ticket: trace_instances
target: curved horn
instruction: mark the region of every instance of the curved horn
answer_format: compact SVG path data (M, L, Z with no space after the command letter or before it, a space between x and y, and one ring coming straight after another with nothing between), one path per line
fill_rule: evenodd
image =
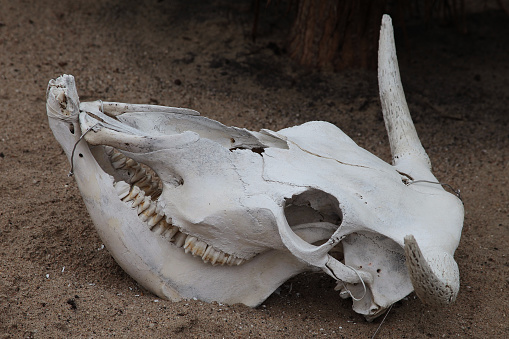
M413 235L407 235L404 239L404 247L407 266L410 278L416 294L425 304L440 305L447 305L455 301L457 295L459 290L459 269L452 255L446 252L438 252L434 251L428 255L423 254Z
M385 123L389 138L393 161L393 165L399 167L404 170L407 167L415 167L416 163L430 170L431 166L430 160L422 146L412 121L401 82L396 52L391 16L384 15L382 21L379 43L378 64L378 77L381 105Z

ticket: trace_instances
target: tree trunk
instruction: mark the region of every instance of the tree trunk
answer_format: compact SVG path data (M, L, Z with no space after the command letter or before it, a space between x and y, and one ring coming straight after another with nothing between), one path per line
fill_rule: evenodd
M339 70L346 68L376 68L377 52L377 43L382 16L387 6L387 0L300 0L297 15L291 30L288 50L291 57L302 65L313 68Z

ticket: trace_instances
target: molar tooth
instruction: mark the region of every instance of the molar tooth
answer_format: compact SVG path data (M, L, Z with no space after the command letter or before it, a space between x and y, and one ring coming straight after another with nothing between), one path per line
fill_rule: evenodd
M151 199L150 198L145 196L145 197L142 203L139 204L137 208L137 214L139 215L143 212L150 207L151 203Z
M170 226L168 231L164 234L165 237L171 241L172 241L173 237L179 232L178 227Z
M218 255L216 260L213 264L213 265L217 264L220 265L224 265L226 261L226 259L228 255L221 251L217 251L219 255Z
M115 153L111 156L111 161L114 162L115 162L123 158L127 158L121 153L117 153L119 152Z
M154 214L148 221L148 226L152 228L154 226L159 223L159 221L163 220L164 216L159 214Z
M152 175L148 174L146 174L139 180L135 180L135 177L132 178L131 181L133 183L142 189L146 187L150 187L152 183ZM136 174L135 175L136 177Z
M152 232L153 232L158 235L162 235L165 233L166 229L166 223L164 219L163 219L158 223L157 223L150 228Z
M128 184L124 181L121 181L114 183L114 186L115 190L121 200L122 199L124 198L129 194L130 190L130 185Z
M188 236L185 241L184 248L186 253L190 252L193 249L195 242L196 244L197 238L192 236Z
M156 205L152 203L151 203L149 207L139 215L140 219L145 222L155 214Z
M175 237L175 238L174 242L177 247L182 247L184 244L186 240L187 236L186 234L179 231Z
M116 169L120 169L126 166L126 162L128 159L127 157L120 153L115 153L111 158L111 162L112 166Z
M114 152L114 148L110 146L103 146L104 152L105 150L106 155L111 156L112 156L113 152Z
M143 200L144 202L145 196L145 195L144 191L141 191L137 186L133 186L132 192L137 188L138 193L134 199L133 204L132 202L132 207L134 208L138 206Z
M207 244L205 242L201 241L197 241L194 245L191 251L191 252L193 255L194 256L202 256L207 248Z
M129 194L122 199L125 202L127 202L132 200L136 198L140 192L140 190L138 187L134 186L132 186L130 190Z
M211 254L211 259L210 261L212 265L215 265L217 261L220 254L220 252L215 250L213 250L215 251L211 253L212 255Z
M152 186L154 185L149 185L151 186L144 186L143 189L144 190L146 195L150 195L154 200L157 199L158 196L154 197L153 194L155 191L154 187Z
M138 167L133 175L130 180L132 184L136 183L142 179L145 178L146 174L146 171L141 167ZM140 186L141 189L141 185L137 185ZM137 165L139 166L139 164Z
M135 167L140 165L134 160L130 158L127 158L125 165L126 166L132 168L136 170L137 168Z
M229 256L225 262L225 264L226 264L230 266L232 266L235 260L236 259L234 255L229 255Z
M150 192L151 193L146 193L151 196L153 200L160 198L158 197L162 194L162 190L158 188L158 184L157 183L153 183L152 188L148 190L146 190Z
M203 255L202 256L202 260L206 263L210 261L211 261L211 254L215 253L215 249L211 246L208 246Z
M213 264L211 265L217 265L215 264L223 265L225 262L226 256L224 252L217 250L215 250L215 252L212 257L211 263Z
M234 264L238 266L244 263L245 261L245 259L240 258L236 258L235 262Z

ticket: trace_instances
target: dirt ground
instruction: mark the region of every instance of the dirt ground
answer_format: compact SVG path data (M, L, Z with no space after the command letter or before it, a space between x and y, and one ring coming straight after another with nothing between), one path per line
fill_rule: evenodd
M371 338L382 319L369 323L351 309L351 301L340 299L333 280L324 275L308 274L292 278L255 310L242 305L209 304L192 300L172 303L148 293L118 267L97 235L73 179L68 177L69 164L48 126L45 105L45 92L48 81L64 73L75 75L81 100L105 100L136 103L148 103L191 108L226 124L257 130L263 128L275 130L312 120L325 120L338 125L361 146L386 160L391 160L378 97L375 71L313 72L300 69L289 61L283 47L289 20L283 9L263 10L255 43L250 38L253 16L251 1L168 1L76 0L72 1L0 0L0 235L0 338L127 337L198 337L231 338L260 337L310 337ZM394 305L376 337L407 338L450 337L509 338L509 185L509 17L497 9L467 16L468 33L463 35L450 27L441 27L440 22L408 24L405 33L399 28L396 32L403 84L418 133L432 161L437 178L461 190L466 212L462 239L455 256L461 271L461 289L456 303L447 308L436 309L424 305L412 294Z

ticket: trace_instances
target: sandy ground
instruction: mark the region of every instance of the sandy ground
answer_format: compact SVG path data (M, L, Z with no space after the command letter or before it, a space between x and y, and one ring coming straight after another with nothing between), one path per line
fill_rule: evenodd
M384 159L391 159L378 99L375 72L350 71L339 74L308 72L297 68L286 58L283 42L289 17L263 10L256 43L249 38L253 16L249 1L146 1L146 6L134 1L14 1L0 0L0 225L0 338L127 337L312 337L371 338L382 319L369 323L351 310L351 300L341 300L328 276L309 274L293 278L255 310L242 305L209 304L193 300L174 303L159 299L143 289L120 269L101 242L86 211L73 178L68 178L69 164L48 126L45 108L45 92L48 80L64 73L75 75L81 100L105 100L189 107L224 123L256 130L263 128L275 130L312 120L326 120L339 126L361 146ZM508 246L509 224L509 17L497 10L467 17L469 34L461 35L450 27L408 25L406 37L397 29L398 50L404 86L418 133L433 162L435 174L441 180L461 190L466 212L462 239L455 255L461 271L461 290L455 305L437 310L424 305L412 294L394 305L377 337L406 338L450 337L509 338L508 300L509 270Z

